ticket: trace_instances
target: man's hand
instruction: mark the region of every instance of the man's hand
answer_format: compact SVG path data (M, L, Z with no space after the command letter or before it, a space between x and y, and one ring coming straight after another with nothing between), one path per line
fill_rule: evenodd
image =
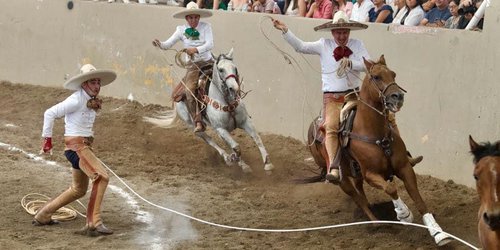
M276 29L280 30L284 33L286 33L288 30L288 28L285 23L282 22L276 19L272 19L273 24Z
M198 52L197 48L188 48L187 47L186 52L189 56L193 56L194 54L198 53Z
M161 48L161 44L159 40L158 39L154 39L152 42L153 46L160 48Z
M52 150L53 146L52 145L52 141L51 137L47 137L43 139L42 149L40 150L40 154L45 153L50 153L52 156Z

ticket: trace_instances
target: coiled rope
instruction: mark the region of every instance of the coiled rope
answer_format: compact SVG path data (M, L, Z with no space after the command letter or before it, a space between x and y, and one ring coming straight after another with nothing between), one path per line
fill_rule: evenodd
M39 209L43 207L51 198L43 194L35 193L31 193L24 196L21 200L21 205L25 210L25 211L31 215L36 215ZM70 205L65 206L67 207L61 207L52 215L51 219L61 221L68 221L76 219L77 215L79 215L86 218L86 216L80 212ZM76 201L85 209L86 207L78 200Z

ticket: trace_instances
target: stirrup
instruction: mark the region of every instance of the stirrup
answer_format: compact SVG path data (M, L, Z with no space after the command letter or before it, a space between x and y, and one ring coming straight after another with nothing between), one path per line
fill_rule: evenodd
M414 158L410 157L408 157L409 162L411 165L413 167L419 163L423 160L423 156L418 156Z
M205 126L203 126L203 123L199 122L197 122L195 127L194 130L195 133L200 132L204 132L205 130Z

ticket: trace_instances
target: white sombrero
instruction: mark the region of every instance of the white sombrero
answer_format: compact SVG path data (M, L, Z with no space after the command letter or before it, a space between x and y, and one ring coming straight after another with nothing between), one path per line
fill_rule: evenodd
M199 9L198 5L194 2L189 2L191 3L188 3L185 9L178 11L175 13L173 15L174 18L185 19L185 16L190 15L200 15L200 17L205 18L203 17L208 17L212 16L212 12L204 9Z
M318 26L313 29L316 31L329 31L337 29L361 30L368 28L368 25L354 21L349 20L349 17L342 11L337 11L333 17L333 18L332 22L328 22Z
M98 78L101 80L101 87L109 84L115 80L117 76L116 73L110 70L97 70L92 64L86 64L81 67L79 75L73 77L67 81L63 85L65 89L75 90L79 90L81 88L81 84L86 81L91 79Z

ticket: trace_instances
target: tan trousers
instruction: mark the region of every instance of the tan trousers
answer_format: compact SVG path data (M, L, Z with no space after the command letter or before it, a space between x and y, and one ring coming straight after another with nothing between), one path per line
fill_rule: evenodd
M186 95L186 105L191 116L195 124L202 121L201 113L200 108L195 97L196 95L196 90L198 87L198 83L201 73L201 69L213 65L213 61L211 60L209 61L190 63L187 69L186 74L183 79L186 88L188 89Z
M344 102L356 98L356 96L351 94L346 96L344 94L330 93L323 93L323 112L325 133L326 133L324 142L326 150L328 155L327 164L329 170L338 150L339 144L338 136L338 132L340 124L340 112L343 106Z
M92 188L87 210L87 225L89 228L93 228L103 223L102 222L100 215L102 201L109 181L109 177L105 169L92 151L91 147L91 143L87 138L79 137L65 137L66 148L77 152L80 159L79 162L79 166L81 170L73 169L73 179L71 187L54 199L50 201L39 211L35 217L35 219L42 223L50 221L51 215L58 209L84 196L86 193L90 179L92 182Z

